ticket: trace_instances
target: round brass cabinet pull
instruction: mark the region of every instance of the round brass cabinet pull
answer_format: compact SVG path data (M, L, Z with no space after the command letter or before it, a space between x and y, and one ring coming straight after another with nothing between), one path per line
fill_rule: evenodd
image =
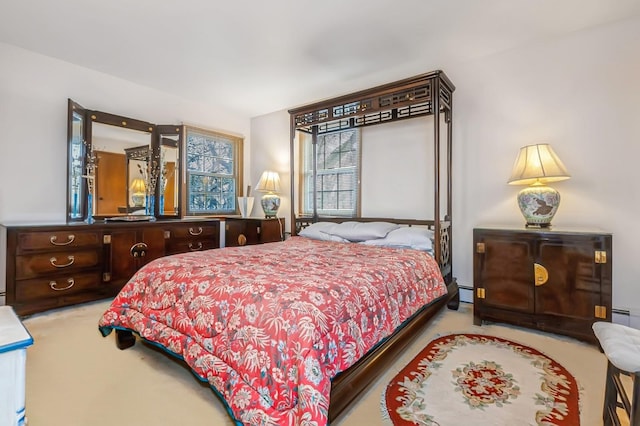
M55 281L50 281L49 285L52 290L58 291L62 291L67 290L74 286L75 282L73 278L66 279L68 284L66 287L60 288L57 287L57 282Z
M240 234L238 237L238 245L242 246L246 245L247 241L246 236L244 234Z
M54 236L56 235L50 237L50 242L52 245L61 246L67 245L72 243L75 239L75 235L74 234L70 234L69 236L68 234L68 241L64 242L57 242L57 236Z
M189 230L190 235L195 236L202 234L203 230L203 228L198 226L197 231L190 227Z
M203 246L201 241L197 243L197 246L194 247L194 244L190 242L189 242L188 246L191 251L196 251L201 250Z
M534 264L534 265L535 286L541 286L545 284L548 280L548 272L545 267L539 264L535 263Z
M55 257L51 257L50 260L51 265L57 268L63 268L71 266L74 262L75 261L75 257L73 255L69 255L68 258L69 262L65 264L57 264L57 258Z
M148 248L147 244L141 242L133 245L130 249L130 254L134 257L143 257L146 255L146 251Z

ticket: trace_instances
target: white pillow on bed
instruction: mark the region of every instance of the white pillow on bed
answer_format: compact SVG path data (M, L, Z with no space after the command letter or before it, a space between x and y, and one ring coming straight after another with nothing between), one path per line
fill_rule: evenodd
M302 229L298 234L300 236L312 239L325 241L346 242L350 242L343 238L329 234L326 231L334 226L335 224L331 222L316 222Z
M383 238L393 230L400 228L399 225L387 222L362 222L348 221L346 222L332 224L332 227L323 230L323 232L354 242L358 242Z
M368 240L363 242L363 244L370 245L391 247L398 248L411 248L417 250L432 252L433 248L433 231L426 228L405 226L391 231L387 234L385 238Z

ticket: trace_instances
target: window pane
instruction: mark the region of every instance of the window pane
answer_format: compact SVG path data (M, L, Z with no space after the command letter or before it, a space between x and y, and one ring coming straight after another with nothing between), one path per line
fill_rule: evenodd
M187 161L188 203L188 213L202 214L229 213L236 211L236 193L237 177L240 172L236 164L236 152L242 140L232 137L214 133L209 134L187 128L186 143L187 150L186 157Z
M359 131L353 129L318 136L316 151L317 171L316 184L317 188L316 199L316 206L319 214L351 216L355 214L357 209L357 181L359 162ZM312 138L307 136L302 152L304 156L303 167L303 211L308 214L313 212L312 192L313 172L313 155Z
M353 209L354 205L352 195L354 194L350 191L340 191L338 197L338 208L341 209Z

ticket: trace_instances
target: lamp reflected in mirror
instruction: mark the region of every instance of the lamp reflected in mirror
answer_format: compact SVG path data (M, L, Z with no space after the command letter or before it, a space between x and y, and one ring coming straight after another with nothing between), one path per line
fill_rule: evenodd
M562 181L571 178L564 165L549 144L536 144L522 147L514 164L511 176L507 183L511 185L529 185L517 194L518 205L526 221L526 227L549 227L556 213L560 203L560 194L554 189L546 185L546 183Z
M144 203L146 191L146 184L143 178L134 178L130 186L131 195L131 199L134 207L138 207L140 208L144 207Z

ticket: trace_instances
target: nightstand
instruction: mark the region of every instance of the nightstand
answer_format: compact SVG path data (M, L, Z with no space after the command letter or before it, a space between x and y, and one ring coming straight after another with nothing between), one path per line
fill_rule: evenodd
M522 228L492 227L474 229L473 249L474 253L474 324L481 325L484 320L502 322L570 336L582 340L597 343L591 327L595 321L611 321L612 287L612 234L595 231L581 231L545 228Z
M227 217L225 220L225 247L231 247L258 244L281 241L284 240L285 222L285 218L245 218Z

